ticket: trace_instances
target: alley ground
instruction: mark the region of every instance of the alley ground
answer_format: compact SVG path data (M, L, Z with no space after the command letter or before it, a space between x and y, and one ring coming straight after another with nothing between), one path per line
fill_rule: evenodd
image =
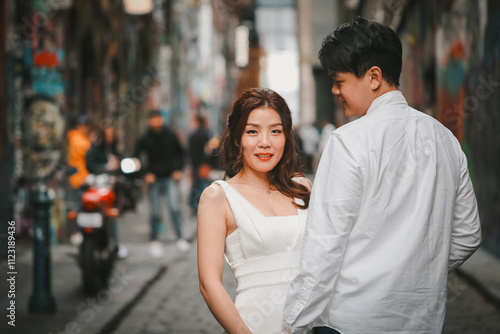
M18 261L19 272L16 302L18 306L16 327L7 327L5 319L0 325L0 333L45 334L77 333L88 334L151 334L158 333L193 334L210 333L219 334L224 331L213 318L199 291L196 258L196 218L187 207L183 206L186 236L192 241L192 248L188 253L184 253L176 249L171 225L167 218L161 238L165 247L165 256L160 259L153 259L149 254L148 235L149 231L147 203L142 202L138 207L136 212L128 213L122 219L120 225L120 240L130 249L130 256L117 264L117 276L119 284L114 286L100 296L97 301L86 298L81 291L80 271L75 262L76 247L68 245L53 246L52 256L52 287L57 304L58 312L52 315L30 315L27 311L28 300L32 290L32 256L29 244L20 247ZM500 310L490 303L470 284L459 275L451 274L448 283L448 301L444 334L500 334ZM230 269L226 266L224 274L224 285L233 297L236 286ZM186 200L187 185L184 184L184 194Z
M199 291L196 258L196 249L194 246L188 253L178 258L147 291L114 329L113 334L146 334L163 333L184 334L220 333L224 331L213 318ZM444 334L484 334L489 333L496 334L500 333L500 309L486 300L473 286L457 274L450 274L448 282L448 300ZM236 286L233 275L226 263L223 279L223 283L230 295L234 297ZM171 225L165 224L168 230Z
M148 334L165 333L182 334L223 333L222 329L212 317L198 289L198 279L196 265L196 249L193 248L187 255L179 259L147 292L117 327L113 334ZM448 286L448 300L444 334L500 334L500 310L486 300L469 284L459 276L452 274L449 279ZM233 296L236 286L230 269L226 266L224 274L224 285Z

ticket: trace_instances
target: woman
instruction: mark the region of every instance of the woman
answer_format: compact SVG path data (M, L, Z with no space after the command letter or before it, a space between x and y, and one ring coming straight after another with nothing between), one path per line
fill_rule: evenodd
M290 110L282 97L273 91L265 88L255 88L247 91L236 101L228 118L228 123L222 140L221 157L229 180L215 182L206 189L201 196L198 213L198 266L201 291L213 315L228 333L280 333L282 325L282 311L289 284L297 274L299 269L303 235L311 184L307 179L298 176L297 155ZM238 285L234 304L222 285L223 263L224 256L234 272Z

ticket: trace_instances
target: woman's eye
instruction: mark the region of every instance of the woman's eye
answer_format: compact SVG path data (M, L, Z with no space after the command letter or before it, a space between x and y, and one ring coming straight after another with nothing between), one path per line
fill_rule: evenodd
M281 134L283 131L279 129L274 129L272 132L272 133L277 134Z
M249 130L245 132L248 134L255 134L258 132L255 130Z

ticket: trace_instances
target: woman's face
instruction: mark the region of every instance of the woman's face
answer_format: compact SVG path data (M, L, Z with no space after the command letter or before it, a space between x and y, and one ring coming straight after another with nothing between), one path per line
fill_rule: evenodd
M273 109L266 107L254 109L250 112L244 132L241 139L241 144L243 155L243 169L251 169L257 172L269 172L278 164L283 154L285 146L286 140L283 130L283 126L281 118L277 112Z

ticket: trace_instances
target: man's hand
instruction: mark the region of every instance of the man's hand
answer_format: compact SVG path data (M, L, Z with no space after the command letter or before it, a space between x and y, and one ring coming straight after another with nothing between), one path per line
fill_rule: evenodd
M156 180L156 178L154 174L152 173L147 173L145 176L145 180L146 184L151 184L155 182Z
M172 174L172 179L177 182L179 182L181 180L182 176L182 172L180 171L174 171Z

